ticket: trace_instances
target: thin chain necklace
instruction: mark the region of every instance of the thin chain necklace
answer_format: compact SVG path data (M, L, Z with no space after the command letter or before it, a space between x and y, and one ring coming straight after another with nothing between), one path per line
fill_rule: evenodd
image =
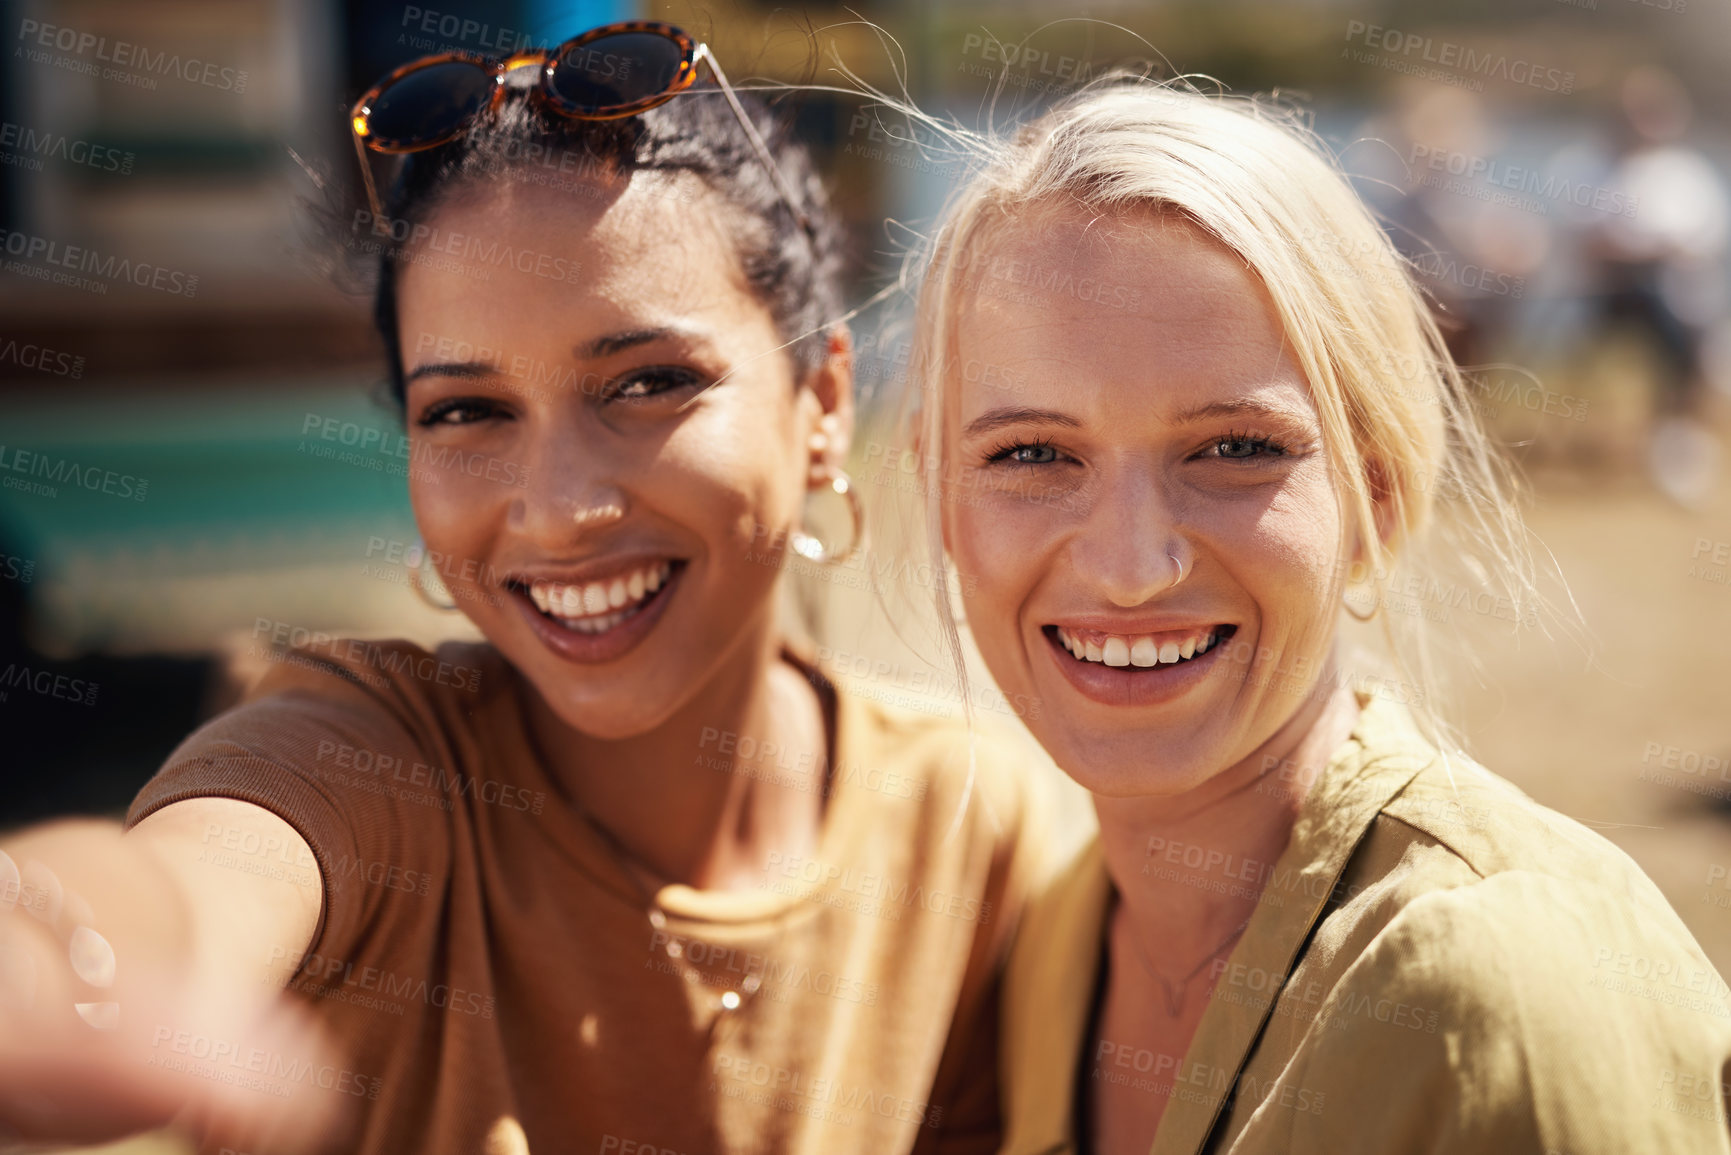
M669 915L657 897L659 889L669 881L624 845L615 834L573 799L571 809L608 849L640 897L647 922L654 931L665 932ZM736 983L717 993L711 991L713 1013L705 1036L712 1046L719 1022L731 1012L740 1011L762 988L774 952L767 949L755 956L761 961ZM818 701L826 748L821 789L826 811L834 784L835 757L829 756L829 746L834 742L829 723L831 706L825 701L824 690L813 683ZM703 986L703 972L685 959L685 949L677 937L666 933L664 950L688 986ZM785 928L778 919L775 935L770 940L769 947L779 946L785 935ZM796 664L804 678L806 669Z
M582 808L572 807L585 823L608 847L642 900L646 919L653 930L665 932L669 917L656 895L666 880L627 848L613 833ZM728 1012L738 1011L762 988L772 954L767 950L757 955L759 963L736 983L719 992L711 991L713 1015L706 1036L712 1041L719 1023ZM680 939L670 934L665 934L664 951L688 986L704 986L702 970L684 960L685 951ZM782 936L779 927L771 944L779 942Z
M1140 941L1133 931L1126 928L1126 933L1136 958L1145 973L1157 982L1161 988L1169 1017L1177 1018L1182 1010L1185 994L1189 985L1205 967L1214 961L1243 934L1250 922L1248 918L1239 924L1226 936L1193 968L1176 982L1169 980L1152 966L1144 955Z

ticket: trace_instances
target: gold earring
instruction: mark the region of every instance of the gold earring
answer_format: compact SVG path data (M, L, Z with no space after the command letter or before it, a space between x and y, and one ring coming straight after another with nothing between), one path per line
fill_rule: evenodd
M416 561L408 566L409 582L415 594L427 605L436 610L447 612L458 610L458 606L454 600L447 604L437 601L428 590L421 568L427 552L423 542L417 538L414 549Z
M851 558L864 544L865 532L865 518L863 505L848 475L840 469L822 465L821 472L829 482L824 488L846 499L851 519L851 533L846 548L836 551L802 529L793 530L789 536L789 547L798 555L819 564L840 564Z

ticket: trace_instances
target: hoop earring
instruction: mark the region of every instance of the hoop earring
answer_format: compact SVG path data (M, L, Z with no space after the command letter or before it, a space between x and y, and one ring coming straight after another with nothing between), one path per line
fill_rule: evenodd
M865 542L865 518L863 505L848 475L838 468L823 465L822 472L828 479L828 490L845 498L849 509L851 524L851 532L846 548L838 551L829 547L802 529L793 530L789 536L789 546L797 555L819 564L840 564L851 558Z
M442 603L435 599L428 590L421 571L422 563L426 559L427 551L423 543L418 537L415 545L417 561L407 566L410 584L414 592L423 603L436 610L444 612L456 611L458 607L455 601L448 603Z
M1361 614L1353 608L1351 601L1343 594L1342 605L1348 614L1356 620L1363 623L1367 623L1374 619L1380 611L1381 605L1380 590L1377 590L1371 610L1368 614Z

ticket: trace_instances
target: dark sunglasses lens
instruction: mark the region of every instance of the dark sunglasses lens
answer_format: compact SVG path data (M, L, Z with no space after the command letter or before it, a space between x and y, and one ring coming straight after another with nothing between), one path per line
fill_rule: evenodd
M579 111L598 112L626 106L667 92L678 76L684 56L680 43L666 36L649 32L624 32L602 37L581 46L568 49L557 58L551 79L552 90L560 99Z
M422 68L406 75L385 89L373 102L369 126L374 137L384 144L403 145L433 141L449 134L488 103L495 86L493 73L472 63L450 62Z

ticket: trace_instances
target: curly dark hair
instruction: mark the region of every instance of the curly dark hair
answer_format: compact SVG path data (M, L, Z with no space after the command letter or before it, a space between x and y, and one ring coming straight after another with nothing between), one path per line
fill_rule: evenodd
M807 222L801 227L717 86L700 84L647 113L613 121L581 121L542 111L519 91L509 93L496 112L483 113L454 141L406 157L394 182L382 195L388 228L369 237L368 260L376 250L374 322L386 348L390 394L400 410L406 389L397 315L396 278L413 225L423 224L451 191L491 180L523 179L551 166L577 182L628 178L635 170L694 174L725 206L724 218L745 282L769 310L801 381L824 362L830 328L841 315L844 232L805 147L793 140L781 118L746 92L738 96L795 196ZM365 211L347 214L351 237L360 231Z

